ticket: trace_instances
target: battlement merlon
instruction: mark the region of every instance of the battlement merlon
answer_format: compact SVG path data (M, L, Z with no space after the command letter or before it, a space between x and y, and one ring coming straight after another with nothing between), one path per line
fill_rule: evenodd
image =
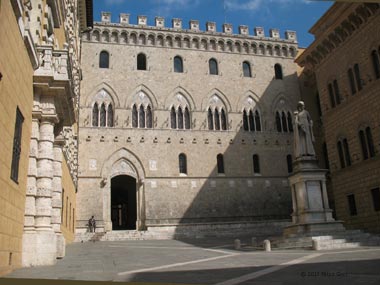
M165 27L165 18L161 17L155 17L155 26L148 26L148 20L146 16L139 15L137 18L137 26L143 27L150 28L155 28L180 31L179 30L199 32L214 33L218 33L216 27L216 22L206 22L206 30L204 31L200 30L199 20L190 20L188 30L184 29L182 24L182 19L176 18L172 18L172 27L170 28ZM253 32L253 36L263 38L276 40L284 40L292 42L297 44L297 36L295 31L287 30L285 32L285 38L281 39L279 29L273 28L269 30L269 37L265 37L265 32L263 27L254 27ZM121 13L119 17L119 23L111 23L111 12L101 12L101 22L96 24L104 25L121 26L136 26L130 24L130 14ZM249 36L249 30L248 26L244 25L240 25L238 29L239 34L233 34L233 28L232 24L224 23L222 26L222 30L221 34L232 35L240 35Z

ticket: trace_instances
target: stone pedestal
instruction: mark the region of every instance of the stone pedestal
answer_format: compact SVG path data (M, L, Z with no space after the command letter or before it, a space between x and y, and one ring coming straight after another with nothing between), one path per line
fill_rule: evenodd
M284 236L287 237L291 235L315 235L344 230L344 228L341 221L335 221L332 216L332 211L329 206L326 185L326 178L325 178L327 170L319 169L315 158L302 158L294 162L294 174L289 177L290 187L291 185L293 207L292 220L292 224L284 229Z

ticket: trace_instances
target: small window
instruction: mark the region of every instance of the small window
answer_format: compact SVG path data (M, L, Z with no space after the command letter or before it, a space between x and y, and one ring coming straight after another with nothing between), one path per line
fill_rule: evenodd
M177 124L176 113L174 106L171 109L170 115L171 121L171 127L172 129L176 129L177 128Z
M152 110L150 106L148 104L146 111L146 127L148 128L152 128L153 126L153 121Z
M244 77L252 77L251 70L251 68L249 62L245 61L244 63L243 61L243 73Z
M109 127L113 127L113 109L112 104L109 104L107 110L107 126Z
M100 127L105 127L106 125L106 108L104 103L101 104L100 113Z
M224 159L222 154L218 154L217 157L217 168L218 174L222 174L226 173L224 171Z
M354 79L354 75L352 70L351 67L348 71L348 76L350 84L351 92L351 93L353 96L356 92L356 87Z
M187 174L187 162L186 155L182 153L179 156L179 170L180 174Z
M259 157L256 153L254 156L253 154L253 171L255 174L259 174L260 172L260 168Z
M340 93L338 84L337 80L334 80L333 83L334 90L335 96L335 101L338 106L341 102L340 97Z
M191 127L190 117L190 113L188 107L185 107L185 112L184 116L185 124L185 129L189 130Z
M246 110L244 110L243 113L243 128L246 132L247 131L249 130L248 123L248 118Z
M93 107L92 122L92 126L97 127L99 126L99 112L98 103L95 103Z
M368 145L369 153L370 157L374 157L375 155L375 151L372 135L370 127L367 127L365 131L366 131L366 136Z
M376 79L379 79L380 77L380 66L379 53L375 50L373 50L371 54L373 66Z
M357 64L354 65L354 70L358 91L362 90L362 82L360 74L359 65Z
M276 121L276 128L278 132L282 132L281 119L279 112L276 112L276 119L275 117Z
M145 112L144 107L142 104L139 109L139 128L145 128Z
M328 90L330 101L331 106L333 109L336 105L334 94L332 84L330 84L332 83L328 84Z
M355 195L353 194L351 194L347 196L349 209L349 212L351 216L356 216L357 214L357 210L356 206Z
M17 106L16 112L15 129L14 133L13 146L12 160L11 169L11 178L14 182L18 183L19 169L19 165L21 153L22 128L24 120L24 118L21 112Z
M380 188L374 188L376 189L372 189L371 192L373 202L373 206L375 211L380 211Z
M137 70L147 70L146 55L142 53L140 53L139 55L138 53L137 60Z
M346 165L349 166L351 165L351 161L349 148L347 139L344 139L343 141L343 145L344 153L345 157Z
M360 132L359 130L359 137L361 145L363 158L364 160L368 159L369 155L368 157L368 151L367 144L364 132L362 129Z
M102 68L109 68L109 53L107 51L103 51L100 53L99 60L99 67Z
M343 153L343 149L341 141L340 140L337 144L338 154L341 167L341 168L345 168L346 167Z
M132 126L133 128L137 128L138 126L138 115L137 106L135 105L133 105L132 112Z
M176 56L175 58L174 56L174 72L181 73L183 73L183 61L181 57L180 56Z
M287 155L286 159L287 161L287 165L288 173L292 173L293 171L292 159L292 155L288 154L290 155Z
M214 59L210 59L209 62L209 73L212 75L218 75L218 64L216 60Z
M274 68L275 74L275 79L283 79L283 77L282 66L279 64L275 64Z
M221 111L221 129L223 130L227 130L227 119L226 114L223 108Z
M208 124L209 130L214 130L213 119L213 114L211 109L209 107L208 112Z
M293 132L293 129L292 116L290 112L288 112L287 115L288 128L289 132Z

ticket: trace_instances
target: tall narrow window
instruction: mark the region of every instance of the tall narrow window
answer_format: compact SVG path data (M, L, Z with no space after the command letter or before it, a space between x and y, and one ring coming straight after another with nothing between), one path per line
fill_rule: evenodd
M22 128L24 120L24 118L21 112L17 106L16 112L15 129L14 133L13 146L12 160L11 169L11 179L17 183L18 182L19 170L19 165L21 153Z
M293 171L292 159L292 155L288 154L290 155L287 155L286 159L287 161L287 165L288 173L292 173Z
M255 123L256 131L261 131L261 120L260 115L257 109L255 112Z
M102 68L109 68L109 53L107 51L103 51L100 53L99 60L99 67Z
M288 131L289 130L291 132L293 132L293 129L292 116L290 112L287 113Z
M249 123L250 131L254 131L255 129L254 118L252 110L250 110L249 113Z
M143 105L141 105L139 109L139 128L145 128L145 111Z
M96 102L93 107L92 118L92 126L97 127L99 126L99 110L98 105Z
M344 139L343 141L343 145L345 160L347 166L350 166L351 165L351 161L349 149L348 143L347 139Z
M364 160L368 159L368 152L366 140L365 135L363 130L360 130L359 133L359 137L361 145L363 158Z
M210 59L209 62L209 73L212 75L218 75L218 65L216 60L214 59Z
M66 198L66 204L65 219L65 225L67 228L68 222L68 206L69 204L68 199L68 195Z
M189 129L191 128L190 113L188 107L185 107L185 112L184 116L185 122L185 129Z
M373 206L375 211L380 211L380 188L374 188L376 189L371 189L371 193L373 202Z
M246 131L250 130L249 129L248 122L248 118L246 110L244 110L243 113L243 129Z
M104 103L102 103L100 111L100 127L105 127L106 125L106 108Z
M362 88L362 82L360 74L359 65L357 64L354 65L354 70L356 81L357 87L359 92Z
M209 130L214 130L213 119L213 115L211 110L209 107L208 112L208 124Z
M178 116L178 129L182 129L184 128L183 119L183 114L181 106L180 108L179 106L177 114Z
M345 168L346 164L345 166L345 163L343 151L343 147L341 142L340 140L337 144L338 154L341 167L341 168Z
M214 114L215 130L220 130L220 122L219 111L216 109L215 108Z
M276 112L276 127L278 132L282 132L281 119L279 112Z
M224 171L224 161L223 156L222 154L218 154L217 157L217 168L218 174L222 174L226 173Z
M354 75L352 70L351 67L348 71L348 76L350 84L351 92L351 93L353 96L356 92L356 87L354 79Z
M371 54L373 66L376 79L379 79L380 77L380 64L379 53L375 50L373 50Z
M171 120L171 127L172 129L176 129L177 127L176 121L177 123L176 116L176 112L174 106L171 108L170 116Z
M181 57L179 56L175 56L174 59L174 72L181 73L183 73L183 61Z
M335 98L332 85L331 83L329 84L328 85L328 89L330 101L331 106L333 109L336 105Z
M282 68L280 64L275 64L274 68L275 74L275 79L283 79L283 77Z
M109 127L113 127L113 109L112 104L109 104L107 110L107 126Z
M281 117L282 124L282 128L284 132L288 132L287 122L287 118L284 112L282 112Z
M226 114L223 108L221 111L221 129L223 130L227 130L227 121Z
M140 53L139 55L138 53L137 60L137 70L145 70L147 69L146 60L146 55L142 53Z
M252 77L251 70L251 68L249 62L245 61L244 63L243 61L243 73L244 77Z
M153 126L153 120L152 111L150 105L148 105L146 112L146 127L148 128L152 128Z
M62 189L61 202L61 224L63 224L64 208L65 204L64 203L65 191L66 190Z
M133 105L132 112L132 126L133 128L137 128L138 126L138 113L136 105Z
M253 172L256 174L260 173L260 169L259 156L256 154L254 154L253 157Z
M357 214L357 210L356 206L355 195L353 194L351 194L347 196L349 209L349 212L351 216L356 216Z
M338 80L334 80L333 82L335 97L335 101L337 105L339 105L341 101L340 98L340 94L339 87L337 81Z
M187 162L186 155L182 153L179 156L179 172L182 174L187 174Z
M367 127L365 131L366 131L366 136L368 145L369 155L370 157L374 157L375 155L375 151L372 135L370 127Z

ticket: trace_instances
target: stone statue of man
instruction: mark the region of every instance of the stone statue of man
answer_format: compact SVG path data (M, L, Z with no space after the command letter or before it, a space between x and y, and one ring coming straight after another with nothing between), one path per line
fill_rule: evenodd
M303 101L299 101L297 105L297 111L294 112L294 118L295 116L294 123L295 124L294 131L294 152L295 158L310 157L315 157L315 152L313 144L315 140L314 139L312 128L313 124L311 117L307 110L305 110L305 105Z

